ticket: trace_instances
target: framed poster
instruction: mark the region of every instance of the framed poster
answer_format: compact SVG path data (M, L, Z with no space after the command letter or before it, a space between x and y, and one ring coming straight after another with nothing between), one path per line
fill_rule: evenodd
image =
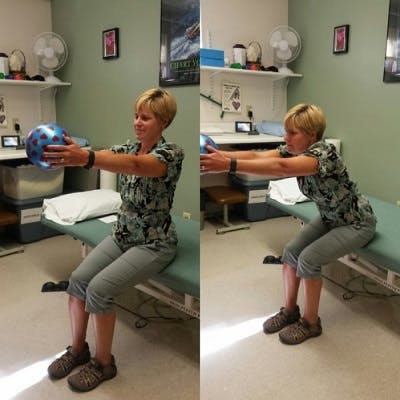
M348 25L343 25L339 26L334 27L333 49L333 54L347 53L348 51L349 34L349 30L350 26Z
M199 55L200 43L200 0L161 0L161 27L160 50L160 64L159 85L162 86L190 85L199 84L200 80Z
M399 14L400 6L400 0L390 0L388 13L387 36L384 63L384 69L383 82L389 83L400 82L400 12Z
M5 97L0 95L0 127L7 127L6 108L6 99Z
M222 109L224 112L228 112L241 113L241 89L239 84L233 83L222 83Z
M119 54L119 28L115 28L107 30L106 30L102 32L102 39L103 55L103 59L109 59L118 58Z

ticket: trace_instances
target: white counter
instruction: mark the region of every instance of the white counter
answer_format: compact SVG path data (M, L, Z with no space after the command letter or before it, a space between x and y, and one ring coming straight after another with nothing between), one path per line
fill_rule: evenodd
M233 132L213 133L207 133L208 137L209 136L213 139L216 144L243 144L260 143L258 144L267 143L265 144L272 143L285 143L282 137L275 136L271 135L262 134L256 135L250 135L242 133Z
M0 148L0 161L6 160L17 159L27 158L26 152L25 149L6 149Z

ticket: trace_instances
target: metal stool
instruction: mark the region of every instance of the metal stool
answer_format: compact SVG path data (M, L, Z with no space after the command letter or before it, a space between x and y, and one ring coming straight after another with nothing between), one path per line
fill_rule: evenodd
M245 229L249 229L251 224L233 224L229 222L228 213L228 206L232 204L242 203L247 201L247 196L238 190L230 186L211 186L209 187L202 188L207 194L209 200L219 205L223 205L223 224L226 226L221 228L216 229L216 233L219 234L231 231Z

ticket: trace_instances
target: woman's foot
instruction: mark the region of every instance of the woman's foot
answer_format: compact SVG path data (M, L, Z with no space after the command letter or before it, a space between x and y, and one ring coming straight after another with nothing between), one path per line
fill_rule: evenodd
M111 361L108 365L102 366L97 360L92 358L79 372L73 375L68 378L68 383L72 389L80 392L84 392L89 391L97 387L103 381L111 379L115 377L117 373L117 368L115 364L114 356L112 356Z
M60 357L53 361L48 368L48 373L51 379L59 379L64 377L68 375L76 367L88 363L90 360L90 354L89 347L86 342L83 349L79 354L70 346L67 347L67 351Z
M300 318L300 320L284 329L279 333L280 342L292 345L299 344L310 338L316 337L322 334L322 329L320 317L315 324L311 324L307 322L304 318Z
M266 320L263 324L263 329L264 333L268 334L277 332L287 326L296 322L301 318L299 308L296 304L295 310L291 312L286 309L285 307L281 307L279 313L278 313Z

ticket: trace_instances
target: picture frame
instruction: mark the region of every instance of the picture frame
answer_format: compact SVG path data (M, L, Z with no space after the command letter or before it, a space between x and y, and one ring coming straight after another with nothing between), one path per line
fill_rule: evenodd
M346 53L348 52L349 36L349 32L350 26L347 24L343 25L342 25L334 27L333 44L333 53L336 54L341 54Z
M396 83L400 82L400 62L398 62L398 50L397 50L400 46L400 38L398 34L400 27L400 17L398 13L400 5L400 0L390 0L388 13L387 34L386 46L385 50L384 65L383 82L388 83Z
M111 29L103 30L102 35L102 43L103 55L103 59L114 59L119 57L119 28L113 28Z
M200 0L161 0L161 18L160 41L160 60L159 83L159 87L183 85L199 85L200 81Z

